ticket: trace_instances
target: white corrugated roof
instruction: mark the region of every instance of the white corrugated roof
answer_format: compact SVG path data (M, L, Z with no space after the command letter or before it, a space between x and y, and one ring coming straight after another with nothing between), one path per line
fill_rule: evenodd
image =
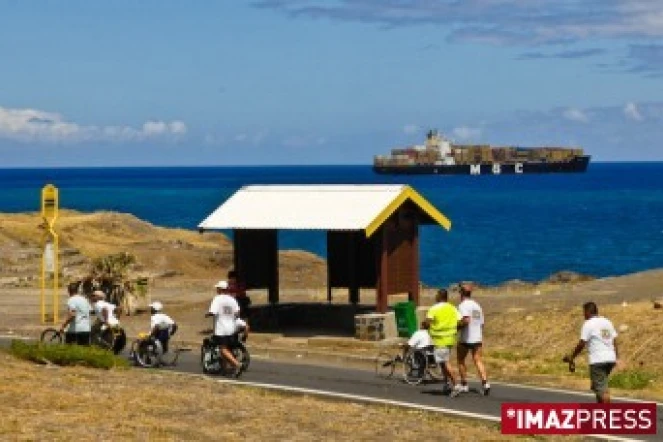
M394 211L397 207L391 207L397 200L409 197L421 200L427 207L423 209L435 219L435 214L430 214L431 210L448 222L448 220L408 186L404 185L252 185L241 188L204 220L198 225L200 229L296 229L315 230L365 230L388 210Z

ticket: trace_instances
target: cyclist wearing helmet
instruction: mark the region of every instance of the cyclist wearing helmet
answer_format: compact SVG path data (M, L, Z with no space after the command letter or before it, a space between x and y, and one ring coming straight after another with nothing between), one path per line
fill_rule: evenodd
M175 321L168 315L163 312L163 304L156 300L149 305L151 311L150 328L151 332L150 334L152 338L157 340L160 344L164 353L168 352L168 344L170 337L176 333L178 327Z
M234 356L231 349L235 344L237 339L237 320L239 316L240 308L232 292L229 292L229 285L227 281L223 280L218 282L215 286L217 294L213 299L208 312L205 316L213 316L215 319L213 341L220 349L221 353L226 360L230 362L235 369L235 376L238 377L242 374L242 365Z

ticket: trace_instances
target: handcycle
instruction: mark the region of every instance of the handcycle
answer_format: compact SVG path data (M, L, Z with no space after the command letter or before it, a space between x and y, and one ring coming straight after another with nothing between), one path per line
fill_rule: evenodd
M165 351L161 342L150 334L151 333L139 333L137 338L132 343L130 349L130 358L138 365L145 368L151 368L161 366L176 366L180 352L189 350L181 347L179 343L170 341L168 345L167 351Z
M235 373L235 369L226 359L221 353L219 345L215 344L213 336L209 336L204 339L201 348L201 365L204 374L220 374L225 376L229 376ZM242 365L241 372L247 371L250 364L250 354L244 343L246 339L245 331L241 330L233 335L233 342L230 346L230 350L234 357Z
M439 381L444 379L440 366L435 360L433 353L433 348L410 348L405 353L401 352L395 354L384 351L379 353L375 360L376 376L386 379L392 378L396 370L397 366L401 366L403 380L410 385L419 385L427 379L434 381Z

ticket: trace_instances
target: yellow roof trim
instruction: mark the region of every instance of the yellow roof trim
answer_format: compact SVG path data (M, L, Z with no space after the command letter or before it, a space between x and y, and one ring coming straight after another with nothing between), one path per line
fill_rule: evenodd
M411 187L405 186L402 192L365 228L365 233L367 238L371 236L406 200L410 199L423 211L447 231L451 229L451 221Z

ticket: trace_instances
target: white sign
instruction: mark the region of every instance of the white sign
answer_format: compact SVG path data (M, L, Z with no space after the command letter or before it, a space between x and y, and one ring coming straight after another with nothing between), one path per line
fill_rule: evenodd
M45 271L51 273L55 273L55 259L54 248L52 243L48 242L45 246L43 260L44 258L44 267Z

